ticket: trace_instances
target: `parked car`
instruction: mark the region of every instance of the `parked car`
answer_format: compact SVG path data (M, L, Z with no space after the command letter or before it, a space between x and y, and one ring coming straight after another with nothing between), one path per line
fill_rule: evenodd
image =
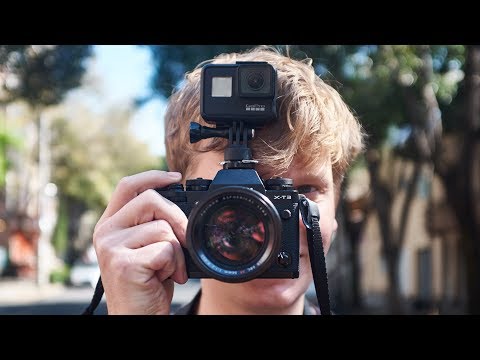
M80 259L81 260L76 261L72 267L70 273L70 284L74 286L85 286L87 285L95 288L99 278L100 274L100 270L97 262L86 262Z

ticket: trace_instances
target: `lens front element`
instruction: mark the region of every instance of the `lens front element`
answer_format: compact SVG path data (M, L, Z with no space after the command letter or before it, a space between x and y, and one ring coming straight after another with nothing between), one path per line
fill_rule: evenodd
M262 74L258 72L254 72L250 74L249 74L247 78L247 81L248 85L252 90L257 91L263 87L264 83L264 79Z
M212 214L205 225L205 232L206 250L211 257L223 263L235 265L240 264L246 264L252 261L260 252L265 241L265 226L263 222L254 212L242 207L235 207L231 205L227 205L219 208Z

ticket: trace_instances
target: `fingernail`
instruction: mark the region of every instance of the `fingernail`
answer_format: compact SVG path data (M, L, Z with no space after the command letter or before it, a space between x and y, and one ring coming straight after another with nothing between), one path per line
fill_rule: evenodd
M168 172L168 176L174 179L178 179L182 177L181 173L177 172Z

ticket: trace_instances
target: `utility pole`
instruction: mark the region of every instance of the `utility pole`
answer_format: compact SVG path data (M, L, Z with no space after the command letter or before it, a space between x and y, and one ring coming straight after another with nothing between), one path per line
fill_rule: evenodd
M55 202L56 186L50 182L51 176L51 153L50 148L51 134L49 120L42 112L38 112L37 118L38 140L38 192L38 209L37 213L38 225L40 230L37 242L37 264L36 281L38 286L46 285L49 281L50 261L51 260L49 251L51 239L56 220Z

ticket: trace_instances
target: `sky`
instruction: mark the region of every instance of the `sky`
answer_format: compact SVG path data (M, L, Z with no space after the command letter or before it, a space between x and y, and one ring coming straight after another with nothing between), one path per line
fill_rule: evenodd
M98 99L86 99L94 106L106 108L133 101L135 98L150 94L149 83L153 70L149 49L135 45L95 45L94 50L94 56L87 70L87 75L96 79L100 87L99 91L101 95ZM132 131L139 139L148 144L154 155L165 155L164 141L163 118L166 104L164 100L155 99L142 106L134 115L131 125ZM83 96L91 97L91 93Z

